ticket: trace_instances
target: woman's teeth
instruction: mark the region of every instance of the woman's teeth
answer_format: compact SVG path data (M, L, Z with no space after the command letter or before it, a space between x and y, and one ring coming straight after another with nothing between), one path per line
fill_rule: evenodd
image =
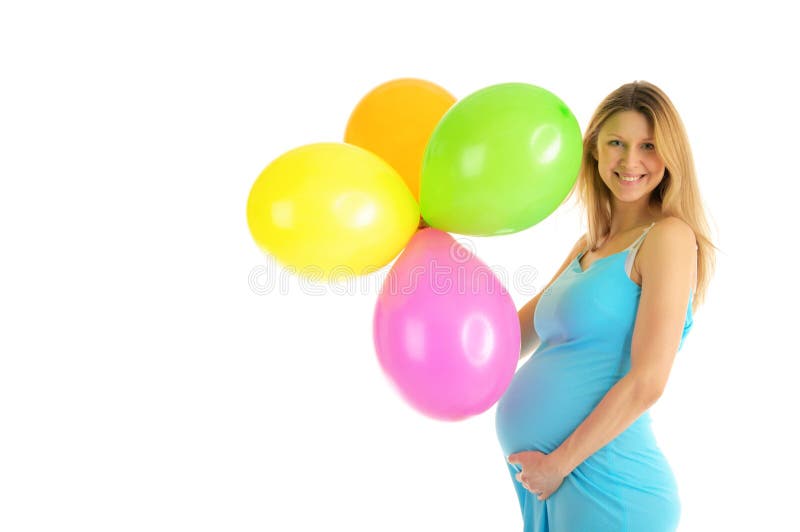
M622 176L618 174L617 176L622 180L628 182L632 182L637 181L643 177L643 175L638 176L636 177L632 177Z

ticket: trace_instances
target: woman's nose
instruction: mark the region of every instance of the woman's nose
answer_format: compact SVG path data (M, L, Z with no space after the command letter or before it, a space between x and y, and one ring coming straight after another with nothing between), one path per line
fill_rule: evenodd
M633 148L629 148L624 151L623 156L623 161L626 168L636 167L639 163L640 159L639 154L637 150Z

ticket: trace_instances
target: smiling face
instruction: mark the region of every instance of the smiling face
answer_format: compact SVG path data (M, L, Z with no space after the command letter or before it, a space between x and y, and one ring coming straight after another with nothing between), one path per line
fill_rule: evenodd
M620 111L608 118L599 131L594 155L597 160L599 173L603 181L610 190L616 201L628 203L641 201L647 204L651 193L659 184L664 176L666 166L654 147L653 129L645 115L636 111Z

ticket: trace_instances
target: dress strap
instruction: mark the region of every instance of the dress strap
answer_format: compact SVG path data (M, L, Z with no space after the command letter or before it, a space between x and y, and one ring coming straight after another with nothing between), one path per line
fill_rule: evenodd
M627 248L628 250L625 263L625 269L626 275L630 278L634 260L637 252L639 248L645 237L649 231L655 224L653 221L643 232L637 240Z
M654 221L646 228L633 244L631 244L630 249L637 250L638 250L639 245L640 246L650 229L654 226L656 222Z

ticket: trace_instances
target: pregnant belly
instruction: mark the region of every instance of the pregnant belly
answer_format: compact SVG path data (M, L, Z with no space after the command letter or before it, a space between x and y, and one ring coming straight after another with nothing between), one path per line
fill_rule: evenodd
M615 370L619 365L602 361L603 357L589 356L585 353L551 351L538 353L518 370L508 388L497 404L496 413L496 430L499 441L505 455L526 450L537 450L548 454L557 448L591 412L620 377Z

